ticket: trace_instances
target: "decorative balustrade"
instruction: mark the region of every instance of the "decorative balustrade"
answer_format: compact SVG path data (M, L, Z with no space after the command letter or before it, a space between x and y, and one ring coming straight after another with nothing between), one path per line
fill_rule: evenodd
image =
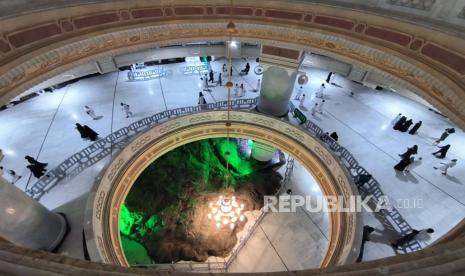
M30 189L26 189L26 193L37 200L64 179L73 177L86 168L91 166L110 154L113 150L123 148L133 137L154 125L170 118L207 110L217 110L227 108L228 102L223 101L197 106L183 107L164 111L139 120L108 135L68 158L55 168L48 171L47 175L32 185ZM226 271L252 234L265 215L262 211L253 225L248 228L247 232L229 258L223 262L163 264L154 264L148 266L156 266L159 270L194 271ZM359 175L369 174L346 149L329 136L318 126L309 120L300 126L311 135L320 139L338 156L341 162L348 170L355 180ZM382 209L381 213L385 223L398 233L403 235L409 233L412 229L395 208L391 207L387 209ZM372 177L363 187L359 187L360 193L365 196L369 194L373 196L371 200L376 203L385 202L387 197L382 191L379 183ZM258 98L253 99L239 99L231 102L231 107L237 109L251 109L256 105ZM295 160L289 157L286 164L286 169L280 190L275 194L280 194L283 188L289 182ZM405 253L420 250L421 246L417 241L413 241L405 247L400 249ZM291 114L295 113L296 108L291 101L288 108Z

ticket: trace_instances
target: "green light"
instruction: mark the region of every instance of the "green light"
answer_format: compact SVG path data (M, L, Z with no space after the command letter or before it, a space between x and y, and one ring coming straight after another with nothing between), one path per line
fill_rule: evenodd
M237 143L234 141L229 141L225 139L220 142L220 153L223 157L223 158L228 160L230 165L233 167L238 174L238 176L245 176L250 174L253 170L251 163L247 160L239 155L239 152L237 147ZM229 155L225 154L229 151Z
M145 247L141 244L140 243L125 236L121 236L121 240L123 249L127 260L130 265L141 264L147 264L154 263L148 254L148 253Z

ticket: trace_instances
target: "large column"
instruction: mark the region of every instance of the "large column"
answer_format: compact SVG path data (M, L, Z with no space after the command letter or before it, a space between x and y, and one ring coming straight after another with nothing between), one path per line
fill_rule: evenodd
M276 149L271 146L263 144L258 142L254 142L252 146L251 156L256 160L263 162L267 162L272 159L275 153Z
M113 57L104 57L94 62L97 68L97 71L102 74L118 71L118 69L114 60Z
M227 55L228 51L232 58L236 58L237 59L242 57L242 46L240 41L229 41L226 43L226 47L225 52Z
M51 212L39 203L28 196L14 185L8 183L4 178L0 177L0 236L9 241L20 246L32 249L38 249L52 251L56 249L63 239L68 230L65 218L61 215Z
M264 70L263 76L261 84L260 94L257 106L257 110L262 113L279 117L285 116L287 114L289 101L291 97L301 61L303 57L302 51L263 45L260 59L260 63Z

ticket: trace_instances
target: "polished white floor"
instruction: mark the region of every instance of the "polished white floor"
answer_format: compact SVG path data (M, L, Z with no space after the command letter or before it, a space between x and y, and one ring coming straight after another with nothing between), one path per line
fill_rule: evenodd
M465 153L465 134L459 129L445 141L453 145L446 159L459 158L458 165L450 170L448 176L444 176L431 168L441 162L430 154L436 149L430 143L447 127L454 126L451 122L422 105L394 93L369 89L336 76L336 82L342 87L330 86L326 89L326 102L323 114L313 117L306 111L307 116L327 131L338 131L339 140L382 185L384 192L395 202L405 199L422 201L422 208L398 208L406 220L416 229L431 227L436 231L432 236L432 242L448 231L465 216L465 161L462 157ZM201 84L199 75L187 76L182 74L179 69L183 64L162 65L172 72L168 77L144 82L126 82L126 72L117 72L81 80L51 93L47 93L0 112L0 147L6 155L1 164L7 169L12 169L24 177L15 185L23 189L35 181L26 168L25 155L30 155L54 167L69 156L87 146L90 142L82 140L74 127L75 123L87 124L98 132L102 137L138 119L171 108L196 105ZM42 203L50 209L68 210L71 222L79 228L86 195L93 184L95 177L110 159L109 157L68 181L64 181L41 199ZM371 242L366 243L364 261L395 254L388 244L396 235L371 214L364 213L364 223L376 228ZM407 175L399 175L392 168L398 160L397 154L416 143L424 160ZM418 135L413 136L392 130L388 123L400 112L423 122ZM250 92L256 86L257 76L251 72L248 76L239 76L238 72L244 67L245 61L235 60L233 82L243 82L247 89L246 98L258 97L258 93ZM309 111L313 98L309 97L326 78L327 72L314 69L303 69L309 71L310 81L305 87L307 99L304 104ZM82 232L78 230L72 232L63 247L63 253L82 258L82 252L70 249L81 243ZM212 92L205 94L207 102L226 100L226 87L215 87ZM312 226L320 232L320 238L328 234L327 221L315 214ZM94 121L84 112L83 105L90 105L103 118ZM282 257L284 265L298 270L306 259L290 261ZM135 116L126 119L119 102L129 103ZM268 232L274 220L276 227L282 227L279 218L264 222L263 231ZM212 62L213 69L219 72L224 61ZM256 65L253 59L249 59L252 70ZM322 250L323 245L308 245ZM355 97L349 97L349 91L355 91ZM227 79L223 75L223 84Z

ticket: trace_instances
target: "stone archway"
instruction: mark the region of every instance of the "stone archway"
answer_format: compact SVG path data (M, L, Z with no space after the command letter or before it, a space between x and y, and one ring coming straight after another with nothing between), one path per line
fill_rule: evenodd
M342 196L344 207L349 206L350 197L358 193L348 173L334 155L315 138L308 135L304 131L281 120L255 113L234 111L230 111L230 118L231 126L225 126L228 111L208 111L176 118L155 126L142 134L124 148L113 160L99 178L89 198L87 213L86 237L91 237L87 241L91 256L106 263L128 266L121 244L119 227L121 207L130 189L142 171L154 161L168 151L184 144L206 138L225 137L228 132L231 137L248 138L277 147L291 155L314 176L325 196ZM330 212L330 237L327 251L320 267L340 265L353 261L357 254L360 236L360 213L350 212Z

